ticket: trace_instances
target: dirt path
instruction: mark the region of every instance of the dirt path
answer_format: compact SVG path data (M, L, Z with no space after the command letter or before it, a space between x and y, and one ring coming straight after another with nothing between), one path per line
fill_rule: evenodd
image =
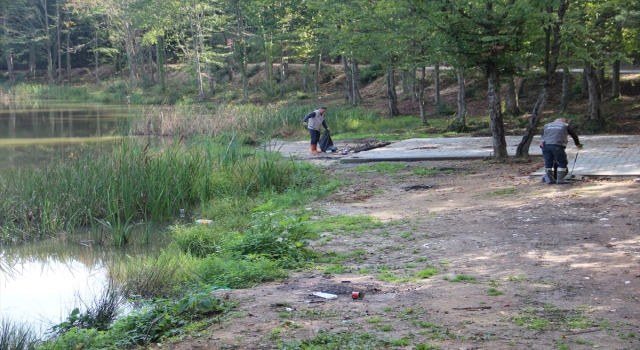
M223 292L238 303L237 311L226 321L211 327L193 339L163 346L172 349L255 349L276 348L283 342L316 337L320 330L357 334L368 332L389 341L387 348L413 349L583 349L596 347L612 349L640 349L640 236L640 184L630 181L580 182L565 186L548 186L527 176L541 165L536 162L516 164L494 164L482 161L432 162L405 163L398 169L375 170L374 165L345 165L326 159L331 177L351 183L339 192L312 206L315 220L328 221L336 215L363 215L376 217L379 221L344 230L329 230L311 244L314 250L343 257L332 265L344 267L345 273L327 275L321 270L293 272L290 279L249 289ZM313 290L339 294L339 299L307 304ZM437 268L437 274L428 278L417 277L417 271ZM352 300L349 293L354 290L366 292L363 300Z

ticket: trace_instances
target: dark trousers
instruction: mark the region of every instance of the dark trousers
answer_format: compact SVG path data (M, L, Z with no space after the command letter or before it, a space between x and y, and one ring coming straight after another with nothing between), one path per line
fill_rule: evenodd
M310 144L311 143L313 145L318 143L321 134L320 131L312 129L308 129L310 134L311 140Z
M554 159L558 164L558 168L566 169L568 165L567 154L566 156L565 147L560 145L552 145L546 144L542 149L542 151L545 163L545 168L550 169L554 167Z

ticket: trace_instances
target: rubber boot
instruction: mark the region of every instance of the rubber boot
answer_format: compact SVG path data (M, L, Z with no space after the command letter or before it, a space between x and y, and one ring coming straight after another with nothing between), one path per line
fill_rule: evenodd
M564 180L566 175L567 175L567 168L558 168L558 175L556 180L556 184L569 184L572 182Z
M313 155L317 155L319 152L317 150L317 144L311 144L311 152Z
M545 168L546 174L546 178L543 180L548 184L552 184L556 182L556 180L554 176L554 172L553 168Z

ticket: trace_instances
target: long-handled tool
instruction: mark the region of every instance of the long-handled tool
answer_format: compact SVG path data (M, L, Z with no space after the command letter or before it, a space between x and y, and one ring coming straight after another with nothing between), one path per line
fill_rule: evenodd
M572 179L575 178L575 175L573 174L579 153L580 149L578 147L574 161L571 172L569 173L568 177Z

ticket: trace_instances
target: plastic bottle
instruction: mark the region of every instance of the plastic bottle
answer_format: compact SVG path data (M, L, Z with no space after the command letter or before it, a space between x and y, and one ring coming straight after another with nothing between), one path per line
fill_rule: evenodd
M213 224L213 220L202 219L198 219L197 221L196 219L196 224L199 225L211 225Z

